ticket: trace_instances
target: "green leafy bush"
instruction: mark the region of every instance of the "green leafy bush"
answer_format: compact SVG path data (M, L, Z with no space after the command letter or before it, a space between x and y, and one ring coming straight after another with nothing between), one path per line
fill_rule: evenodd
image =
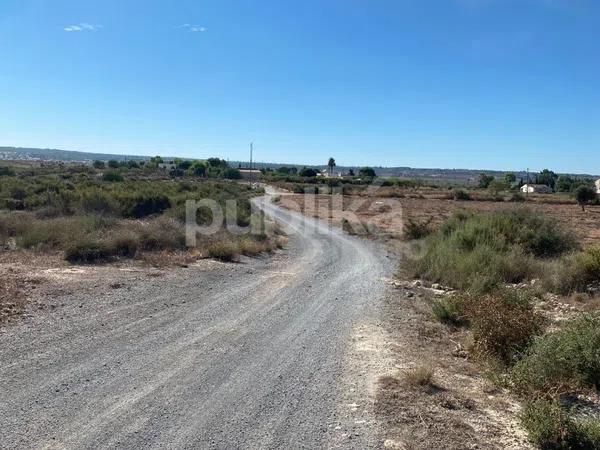
M536 340L525 355L515 366L512 373L515 389L522 394L543 394L567 392L582 387L600 386L600 314L585 315L568 324L563 330L545 335Z
M122 215L125 217L140 218L155 214L160 214L170 207L171 205L169 197L166 195L154 192L150 192L146 193L139 193L132 196L126 196L119 198L122 205Z
M587 248L583 251L570 254L558 260L545 274L545 282L547 287L551 290L558 293L566 295L576 292L585 292L590 286L600 283L600 246L596 245Z
M520 192L516 192L511 195L510 200L512 202L525 202L526 200L525 196L521 193Z
M447 325L461 326L466 324L466 319L456 301L452 298L447 298L440 300L435 300L432 305L432 312L435 318L440 322Z
M551 402L543 400L538 400L525 403L520 415L523 426L527 432L530 440L541 449L571 449L569 441L573 439L573 424L566 413L560 405L555 402Z
M124 180L123 176L119 173L115 171L108 171L104 173L102 177L103 181L108 182L121 182Z
M595 450L600 449L600 422L596 420L575 421L566 410L556 401L537 399L525 403L520 415L521 421L531 441L542 450Z
M68 246L65 251L65 259L70 262L73 263L87 264L110 261L114 254L114 249L103 243L91 241L82 241Z
M471 200L471 198L469 194L465 191L460 189L456 189L453 193L453 196L455 200L463 201L467 201Z
M459 212L442 224L438 231L429 237L425 254L414 262L415 275L461 289L469 289L480 292L489 292L503 282L516 283L536 276L540 271L540 266L535 257L555 256L577 247L575 239L569 234L563 231L552 221L525 211L512 212L477 214Z
M105 191L98 188L94 188L90 189L82 190L80 198L80 206L83 211L88 212L106 214L117 211L118 209L115 198Z

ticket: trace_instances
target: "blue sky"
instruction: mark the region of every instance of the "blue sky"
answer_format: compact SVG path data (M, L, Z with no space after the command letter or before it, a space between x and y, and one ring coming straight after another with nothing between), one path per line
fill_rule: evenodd
M179 155L200 158L216 155L234 160L247 159L249 141L255 142L257 160L324 164L331 155L341 164L460 168L539 169L547 167L564 172L600 173L600 2L593 0L213 0L0 0L0 145L43 147L114 153Z

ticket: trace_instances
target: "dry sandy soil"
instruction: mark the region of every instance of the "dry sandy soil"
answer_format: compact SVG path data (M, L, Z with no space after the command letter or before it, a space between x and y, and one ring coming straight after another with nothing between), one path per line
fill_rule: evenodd
M388 349L394 364L392 369L380 376L376 396L375 411L382 425L383 441L389 449L429 449L433 448L456 449L532 449L517 420L518 404L504 391L495 387L468 357L464 349L468 344L468 334L463 330L451 330L434 320L430 312L433 295L428 288L415 288L409 283L400 283L395 281L396 293L388 298L384 306L385 327L389 338ZM425 366L433 370L432 384L424 386L415 385L407 377L408 372Z
M375 400L375 413L380 426L381 441L389 449L427 449L431 448L462 449L468 448L513 449L532 449L518 421L519 405L509 393L494 386L476 363L468 359L469 334L463 330L453 330L435 321L431 313L431 303L436 295L444 294L406 280L389 280L395 289L385 302L380 320L372 326L365 325L357 337L357 353L366 348L370 354ZM586 243L600 242L600 207L588 207L585 213L575 204L545 204L546 199L533 198L524 205L519 203L484 201L461 201L417 195L401 198L385 196L379 197L347 196L333 200L328 195L310 196L283 194L278 201L281 206L330 221L332 226L340 226L343 218L372 224L387 232L386 237L401 237L402 233L393 217L393 211L400 211L402 220L431 221L432 225L438 224L458 210L494 211L525 207L549 215L573 231ZM586 307L575 300L553 298L540 305L549 320L560 321ZM406 374L417 367L430 367L434 372L432 384L425 387L414 386L407 378ZM389 245L402 255L409 247L399 239L386 239Z

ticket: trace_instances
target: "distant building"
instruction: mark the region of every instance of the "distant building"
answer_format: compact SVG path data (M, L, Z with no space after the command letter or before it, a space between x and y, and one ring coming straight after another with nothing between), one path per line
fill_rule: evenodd
M317 173L317 177L328 178L338 178L343 177L343 174L339 172L334 172L330 173L328 169L323 169Z
M176 166L176 164L172 163L168 162L170 163L160 163L158 164L158 168L163 169L167 171L169 171L173 170Z
M521 187L521 192L526 193L534 193L549 194L553 192L552 188L546 185L540 184L526 184Z
M600 179L599 179L595 181L595 183L597 194L600 194Z
M259 169L241 168L238 169L243 179L248 180L258 181L262 173Z

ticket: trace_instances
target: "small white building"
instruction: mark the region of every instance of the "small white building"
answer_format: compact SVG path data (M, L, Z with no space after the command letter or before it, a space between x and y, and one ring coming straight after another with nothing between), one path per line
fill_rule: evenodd
M521 187L521 192L526 193L534 193L549 194L553 192L551 188L549 186L541 184L526 184Z
M258 169L242 168L238 169L244 180L248 180L257 181L259 180L262 174L262 172Z
M176 166L177 165L171 162L166 162L168 163L160 163L158 164L158 168L168 171L169 171L173 170Z
M328 169L323 169L317 173L317 177L326 178L339 178L343 177L343 174L339 172L334 172L330 173Z

